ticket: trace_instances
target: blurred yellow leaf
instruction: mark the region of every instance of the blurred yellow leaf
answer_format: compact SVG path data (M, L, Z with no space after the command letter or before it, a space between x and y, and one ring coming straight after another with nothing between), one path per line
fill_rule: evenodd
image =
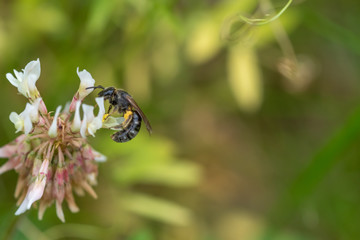
M116 159L116 163L112 168L113 178L121 184L148 183L153 183L178 187L189 187L198 184L201 179L201 169L198 164L180 159L176 157L175 147L170 140L163 138L152 136L150 141L148 136L140 136L133 140L127 143L125 147L120 148L118 144L114 143L114 147L107 143L109 149L106 153L111 153L109 156L110 159L116 156L121 159ZM120 153L127 156L122 160Z
M216 54L219 50L221 46L219 36L219 32L218 27L216 23L211 17L203 17L202 19L198 19L196 25L190 34L189 40L186 46L186 53L191 62L197 64L202 63L208 60Z
M161 199L141 194L132 194L123 196L122 203L125 209L134 213L160 221L171 224L183 226L188 225L191 221L192 216L190 210L184 207L168 201Z
M247 112L253 112L257 111L260 107L262 102L263 94L263 85L261 73L259 68L256 54L255 49L251 46L247 46L242 44L238 44L229 49L228 60L228 77L229 83L238 104L241 109Z
M227 213L222 216L218 217L217 227L217 231L220 239L225 240L238 240L242 239L247 240L259 240L265 229L265 225L264 220L261 219L254 214L249 212L245 212L236 210L229 213Z
M124 166L119 167L117 172L119 173L116 178L123 183L129 182L156 183L158 184L176 187L190 187L196 185L200 182L201 178L201 171L200 166L196 164L191 162L180 161L175 163L146 165L146 167L139 168L137 165L128 164Z

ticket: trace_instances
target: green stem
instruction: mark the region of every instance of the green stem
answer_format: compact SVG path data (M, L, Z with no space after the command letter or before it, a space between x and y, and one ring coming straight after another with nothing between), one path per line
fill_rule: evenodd
M11 240L15 230L16 230L16 228L19 222L22 217L22 215L20 216L15 216L11 223L10 224L4 236L4 240Z

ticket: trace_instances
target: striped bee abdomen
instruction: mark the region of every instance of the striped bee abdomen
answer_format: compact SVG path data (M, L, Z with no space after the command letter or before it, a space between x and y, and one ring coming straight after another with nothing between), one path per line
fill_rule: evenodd
M121 130L113 134L111 137L114 141L119 142L125 142L129 141L135 137L138 133L140 129L142 120L139 114L135 111L134 111L132 115L132 118L130 123Z

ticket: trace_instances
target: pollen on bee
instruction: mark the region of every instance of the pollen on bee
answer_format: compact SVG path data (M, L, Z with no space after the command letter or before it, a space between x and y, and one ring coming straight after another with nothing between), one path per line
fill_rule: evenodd
M132 115L132 111L128 111L130 110L126 111L126 113L124 115L124 119L126 120Z
M103 115L102 123L103 122L107 119L107 117L110 115L106 113L106 114Z

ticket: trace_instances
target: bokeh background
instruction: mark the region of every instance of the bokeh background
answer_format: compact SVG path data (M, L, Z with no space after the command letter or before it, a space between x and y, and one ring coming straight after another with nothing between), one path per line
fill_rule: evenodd
M280 17L270 23L257 26L244 22L245 17L266 22L282 10L287 1L275 0L214 0L198 1L168 0L150 1L144 0L72 1L18 0L13 1L1 0L0 5L0 144L3 145L15 138L14 128L8 117L11 111L22 112L26 101L6 79L5 74L15 69L20 70L30 61L40 58L42 71L37 87L50 110L70 100L80 84L75 68L87 69L99 84L125 89L132 94L152 123L154 132L150 138L144 127L135 140L121 145L108 138L112 131L103 130L89 140L97 150L108 156L108 162L100 164L96 200L88 196L75 198L81 210L75 214L70 213L64 204L66 224L57 219L54 207L48 209L42 221L37 220L37 210L33 209L17 219L14 215L16 201L13 197L17 176L13 170L0 176L0 237L7 239L92 239L170 240L335 239L360 239L360 144L359 67L360 43L359 16L360 2L347 0L341 2L330 0L294 1ZM95 93L86 99L93 104Z

